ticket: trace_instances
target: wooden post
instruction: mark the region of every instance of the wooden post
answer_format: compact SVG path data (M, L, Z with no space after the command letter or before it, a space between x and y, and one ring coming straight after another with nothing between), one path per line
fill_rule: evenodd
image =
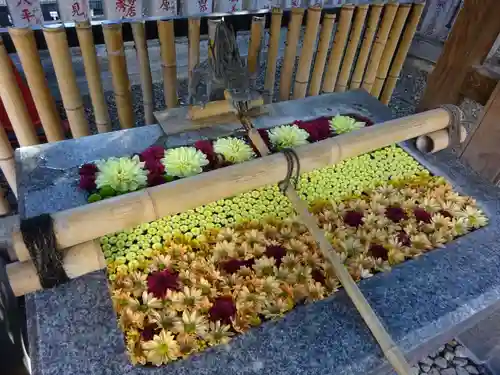
M129 77L128 78L127 68L122 35L122 25L119 23L108 23L102 25L111 75L119 121L123 129L134 127L134 115Z
M418 108L420 110L424 110L443 104L457 104L461 99L460 89L470 67L476 65L482 65L488 55L500 32L500 22L498 22L498 14L500 14L500 2L496 0L467 0L460 11L450 34L445 44L441 55L433 71L428 78L426 88Z
M260 66L260 55L262 44L263 35L265 26L265 17L257 16L253 16L252 21L250 35L250 41L248 51L248 60L247 66L249 74L250 79L254 80L258 73Z
M383 5L379 4L373 4L370 11L367 28L366 28L361 46L359 55L357 59L355 67L351 80L350 86L349 86L351 90L359 88L361 85L363 77L370 53L377 29L383 7Z
M354 9L354 5L346 5L342 7L339 24L336 33L323 82L322 91L325 92L333 92L336 84L337 78L345 48L349 35Z
M295 64L297 46L300 38L300 34L304 12L304 8L291 8L291 17L287 35L286 46L281 71L281 75L279 96L279 100L281 101L289 99L290 95L292 76Z
M311 79L308 95L313 96L318 95L320 90L321 85L327 57L329 49L336 17L336 14L326 13L323 18L318 46Z
M174 26L173 20L163 21L165 20L158 20L158 29L160 44L160 50L162 62L164 85L164 89L165 101L167 108L173 108L178 106L177 87L177 73L175 41Z
M353 24L342 65L337 82L335 87L335 91L342 92L346 91L356 53L358 49L358 46L364 26L369 7L368 5L361 5L357 7Z
M381 96L380 101L384 104L388 105L393 92L407 56L409 50L420 20L422 13L424 9L425 3L421 3L417 4L414 4L406 27L397 51L389 71Z
M293 92L293 98L297 99L305 97L309 80L312 60L314 52L316 49L316 42L322 10L320 7L309 7L307 13L307 21L306 28L297 70Z
M148 51L146 34L144 21L133 21L131 25L139 68L143 101L145 124L148 125L156 123L153 113L154 112L154 108L153 85Z
M188 78L191 83L193 69L199 64L200 58L200 18L188 18L188 43L189 41L188 50Z
M22 64L26 79L29 87L40 119L46 136L49 142L59 141L65 139L61 124L61 120L54 100L48 86L43 68L39 56L32 28L9 28L9 33L15 46L17 53Z
M266 67L266 72L264 86L267 96L266 102L271 103L273 100L274 94L274 90L276 74L276 62L279 51L279 44L281 32L281 26L283 10L279 8L273 8L272 10L270 31L267 60Z
M391 29L399 6L395 3L390 3L385 6L384 14L370 55L369 61L363 80L361 87L370 93L373 86L380 61Z
M32 121L20 90L13 70L15 68L12 64L2 40L0 40L0 97L6 110L20 146L27 146L34 145L39 143ZM3 126L1 131L4 131Z
M0 167L11 189L17 198L17 190L16 169L14 157L14 152L7 135L5 130L2 124L0 124ZM4 83L0 81L0 86L3 86ZM0 63L2 65L4 63Z
M402 32L411 8L411 4L401 4L398 10L391 30L378 67L374 84L372 88L371 93L374 97L379 98L392 61Z
M76 30L84 65L87 82L94 112L96 126L99 133L107 132L111 131L111 123L101 81L101 77L97 59L97 54L93 39L92 28L89 22L76 23Z
M72 65L72 58L70 52L65 29L63 24L57 24L59 25L43 27L43 31L50 55L52 60L62 99L72 134L74 138L86 136L90 135L89 126L86 117L82 98L76 81L76 77Z

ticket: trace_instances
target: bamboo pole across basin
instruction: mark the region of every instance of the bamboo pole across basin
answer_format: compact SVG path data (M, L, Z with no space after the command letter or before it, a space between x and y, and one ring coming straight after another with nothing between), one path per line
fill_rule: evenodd
M169 183L52 214L55 234L59 250L88 242L107 234L124 230L145 222L152 221L165 216L185 211L207 203L280 181L286 175L287 165L285 158L280 154L274 154L241 164L227 167ZM301 161L301 170L305 172L337 163L344 159L366 153L396 143L447 128L451 120L448 110L437 109L390 121L308 145L295 149ZM19 230L13 233L13 245L19 261L28 261L30 257Z

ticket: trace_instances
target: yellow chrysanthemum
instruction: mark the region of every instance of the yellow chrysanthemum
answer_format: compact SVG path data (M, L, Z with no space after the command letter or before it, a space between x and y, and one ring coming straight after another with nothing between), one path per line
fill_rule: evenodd
M174 327L174 331L180 334L197 335L203 337L206 333L208 329L208 323L205 317L199 314L195 311L190 312L184 311L180 320L175 323Z
M131 157L122 157L118 158L114 157L96 162L96 164L99 170L96 175L96 180L95 182L98 189L104 186L109 186L115 190L115 191L123 193L136 190L147 185L147 171L143 168L145 163L140 161L139 156Z
M164 157L161 161L165 167L166 173L167 175L175 177L186 177L195 175L201 173L204 166L208 165L208 160L205 154L193 147L178 147L166 151Z
M215 152L222 155L226 161L233 163L240 163L251 159L255 157L255 154L250 146L242 140L238 138L232 137L218 138L213 144L213 148Z
M153 340L147 341L142 343L142 347L145 353L147 360L157 366L168 363L170 361L177 359L180 355L180 348L173 335L169 331L162 330L159 335L154 336Z
M361 122L357 122L355 119L348 116L337 115L330 120L330 127L336 134L340 134L347 133L351 131L360 129L364 127L365 123Z
M291 148L295 147L309 143L308 141L309 133L295 125L284 125L268 130L269 139L273 146L280 150L286 148Z
M210 322L209 329L208 333L206 334L205 338L211 346L221 344L227 344L232 336L233 336L233 332L230 331L231 327L228 325L221 324L220 320L215 322Z

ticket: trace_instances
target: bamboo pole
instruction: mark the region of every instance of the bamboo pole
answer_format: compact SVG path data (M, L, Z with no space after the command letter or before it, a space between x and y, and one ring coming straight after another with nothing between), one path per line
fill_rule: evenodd
M6 198L4 189L2 188L0 188L0 215L7 215L11 210L10 206Z
M52 214L58 246L63 249L95 239L107 234L116 232L169 215L185 211L213 201L277 182L286 174L287 167L283 155L276 154L250 161L240 165L231 166L158 186ZM301 161L301 170L305 172L337 163L347 158L352 157L412 138L446 128L450 121L449 112L442 108L386 122L376 126L368 127L296 149ZM14 231L13 244L19 260L28 260L29 256L19 231Z
M388 3L385 7L381 23L377 33L366 70L361 87L370 93L375 80L375 78L387 40L395 18L399 5L395 3Z
M252 21L250 35L250 41L248 51L248 55L247 66L250 78L251 79L255 79L258 73L260 65L260 55L262 44L263 35L265 26L265 17L259 16L253 16Z
M0 96L7 113L20 146L26 146L35 145L39 143L32 121L15 77L13 69L15 69L12 64L2 40L0 40Z
M383 5L379 4L373 4L369 15L367 27L365 31L359 54L351 80L350 86L350 90L359 88L361 84L372 46L375 35L381 15L383 7Z
M14 152L5 130L2 124L0 124L0 167L11 189L17 198L17 190L16 169L14 157ZM4 83L0 80L0 90ZM1 62L0 65L4 65Z
M174 24L173 20L164 21L163 19L158 22L158 29L160 44L160 50L162 62L164 85L165 102L168 108L173 108L178 106L177 89L177 75L176 54L175 43Z
M322 91L325 92L333 92L336 84L337 78L345 48L349 35L354 9L354 5L346 5L342 7L339 24L334 40L323 82Z
M98 132L102 133L111 131L111 123L101 81L101 77L97 59L97 54L93 39L92 28L89 22L89 21L76 23L76 30L82 56L88 86L94 112L95 121Z
M330 43L332 37L334 24L335 24L336 16L337 15L328 13L324 15L323 22L321 28L320 36L315 60L308 95L311 96L315 96L319 94L320 88L322 81L324 71Z
M295 82L293 92L293 98L296 99L302 98L306 96L307 88L309 81L312 60L316 45L317 35L318 33L322 10L320 7L309 7L307 13L307 20L305 33L295 79Z
M217 27L218 24L222 22L222 18L217 18L215 19L210 19L207 21L208 27L209 46L208 53L209 58L213 58L212 49L214 45L215 36Z
M116 105L120 124L123 129L134 127L134 115L129 77L128 77L126 60L124 50L122 31L122 25L119 23L108 23L102 25L107 54L111 73Z
M16 49L16 51L22 64L26 79L29 87L40 119L46 136L49 142L59 141L65 139L61 124L61 120L54 100L48 86L38 52L33 30L28 27L25 28L9 28L9 33Z
M298 42L299 42L304 9L300 8L291 8L291 17L288 30L284 55L281 71L281 75L279 97L279 101L288 100L290 96L292 77L295 64L296 55Z
M425 3L421 3L417 4L414 4L408 23L403 35L390 69L380 99L382 103L387 105L389 102L396 85L405 60L407 55L424 9Z
M353 26L350 34L349 39L339 76L335 87L335 91L340 92L346 91L356 53L357 52L359 43L366 19L369 7L368 5L361 5L357 7Z
M188 76L190 82L192 78L192 73L195 68L199 63L200 59L200 18L188 18L188 40L189 44L188 49Z
M83 102L76 80L76 76L73 69L71 56L64 26L65 25L59 24L55 26L47 26L42 28L54 68L59 88L73 138L78 138L90 135L89 126L85 114Z
M451 138L447 129L443 129L445 130L441 130L417 137L416 141L416 145L417 149L423 153L434 153L448 148L450 144ZM467 132L465 128L461 125L460 132L460 143L464 142L467 136Z
M156 123L153 113L154 109L153 84L148 51L146 33L144 21L133 21L131 25L134 41L139 69L143 99L144 114L145 124L148 125Z
M281 32L281 26L283 10L279 8L273 8L272 10L270 31L266 69L266 73L265 77L264 88L268 97L267 98L266 102L271 103L273 99L274 95L274 90L276 75L276 61L278 56L279 50L279 44Z
M401 4L398 10L393 24L385 47L378 67L374 84L372 88L371 93L374 97L378 98L380 95L386 78L392 61L400 38L411 8L411 4Z

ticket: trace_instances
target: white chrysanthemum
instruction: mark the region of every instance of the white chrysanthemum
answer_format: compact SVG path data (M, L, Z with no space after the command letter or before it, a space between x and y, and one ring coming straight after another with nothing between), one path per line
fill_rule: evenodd
M177 359L180 355L180 350L179 346L174 337L169 331L162 330L159 335L154 336L153 340L147 341L142 343L142 349L144 350L147 360L157 366L168 363L170 361Z
M309 143L308 141L309 133L295 125L284 125L268 130L269 139L273 146L280 150L286 148L291 148Z
M336 134L340 134L347 133L351 131L360 129L364 127L365 123L361 122L357 122L353 117L345 116L338 115L330 120L330 127Z
M233 163L240 163L251 159L255 157L255 154L250 146L242 140L238 138L232 137L227 137L218 139L213 143L213 148L215 152L222 155L226 161Z
M109 186L118 192L122 192L123 193L136 190L147 185L147 171L143 168L145 163L140 161L139 156L136 155L131 158L129 157L122 157L118 158L114 157L96 162L96 164L99 170L96 175L96 180L95 182L98 189L104 186Z
M167 150L164 157L161 161L165 167L167 175L175 177L186 177L195 175L201 173L204 166L208 165L208 160L205 154L193 147L179 147L177 148Z

